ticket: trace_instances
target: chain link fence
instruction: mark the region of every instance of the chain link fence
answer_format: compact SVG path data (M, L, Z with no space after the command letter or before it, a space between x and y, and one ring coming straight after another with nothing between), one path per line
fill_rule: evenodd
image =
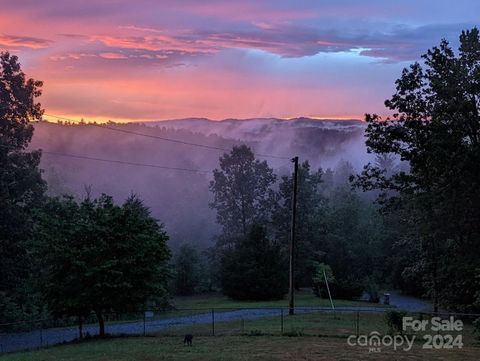
M426 313L410 313L379 308L339 308L334 311L325 308L297 307L294 315L288 315L288 308L234 308L159 310L153 310L121 314L117 313L108 313L104 314L105 324L105 333L112 336L133 336L182 337L186 334L197 336L210 336L243 335L247 336L280 335L293 337L308 336L333 337L345 337L375 334L385 335L397 333L415 334L420 338L430 334L453 335L462 334L463 345L477 345L479 340L480 314L444 313L440 314ZM80 335L84 338L97 336L99 329L97 317L93 314L81 321L75 318L30 320L0 325L0 353L4 353L46 347L79 339ZM462 322L461 331L450 330L447 326L458 320ZM434 324L444 325L446 329L431 330ZM403 330L404 319L409 321L407 329ZM425 325L424 330L411 327ZM434 316L436 321L431 321Z

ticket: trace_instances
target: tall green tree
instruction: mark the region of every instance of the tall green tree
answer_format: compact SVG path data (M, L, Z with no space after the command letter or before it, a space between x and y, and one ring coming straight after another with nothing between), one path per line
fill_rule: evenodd
M325 214L327 205L327 201L323 193L322 184L322 170L312 171L309 162L306 161L300 165L298 172L297 224L295 258L296 258L296 273L295 271L296 285L299 287L311 286L311 282L312 276L315 270L314 264L316 252L319 252L324 246L325 232L326 234ZM278 195L279 201L275 209L273 217L276 238L288 249L290 234L292 207L293 176L284 176L279 186Z
M214 197L209 206L217 211L217 221L223 228L224 239L231 241L238 237L246 237L251 226L256 222L265 223L270 220L271 212L275 199L272 187L276 180L276 176L266 162L257 160L251 149L245 145L234 146L231 152L220 157L220 169L213 170L213 179L210 184L210 189Z
M29 121L40 119L43 112L40 105L35 99L41 95L42 82L27 78L22 71L17 57L11 55L7 52L1 52L0 57L0 275L0 318L7 321L10 315L2 314L2 304L7 302L13 305L25 305L30 292L26 291L25 283L31 268L31 260L28 256L25 244L31 224L31 210L40 204L46 188L39 169L41 153L37 151L26 151L33 134L33 128ZM23 311L18 307L14 307L19 312Z
M379 280L385 263L382 257L382 245L384 238L384 230L380 215L370 202L362 199L359 194L345 184L334 189L328 197L328 207L325 218L326 228L326 236L319 260L330 266L335 276L335 281L331 285L333 297L344 298L359 297L367 285L367 279L374 280Z
M408 233L404 235L403 242L417 251L418 257L412 260L409 268L420 270L424 275L424 284L437 309L439 304L447 307L464 310L472 310L479 290L477 280L480 261L478 242L480 238L480 166L480 60L480 45L478 28L461 32L459 50L457 55L446 40L442 40L438 47L434 47L423 56L424 64L415 63L403 71L401 77L396 82L396 92L384 105L396 114L382 121L377 115L367 114L367 146L369 151L379 154L394 154L409 164L409 170L389 175L375 165L368 165L357 181L366 189L381 189L384 193L383 204L392 211L400 212L406 216L401 222L408 224Z
M192 246L188 244L183 244L179 249L174 258L175 282L175 294L183 296L193 295L200 284L201 279L201 270L200 259L197 250Z
M44 208L39 211L33 243L35 254L41 262L40 267L43 293L51 311L58 315L73 315L81 317L91 312L95 313L99 322L99 335L105 335L104 314L112 311L121 312L137 310L150 302L159 302L165 296L168 278L167 261L169 257L169 251L166 244L168 237L161 226L150 216L150 212L136 196L129 197L122 206L115 205L110 197L104 195L97 199L86 198L79 204L72 198L52 198L47 201Z
M224 294L234 299L245 300L262 300L281 299L287 291L288 285L286 267L286 258L283 252L280 244L269 239L265 227L259 224L254 224L250 229L249 234L234 245L224 250L221 259L220 273L221 285Z

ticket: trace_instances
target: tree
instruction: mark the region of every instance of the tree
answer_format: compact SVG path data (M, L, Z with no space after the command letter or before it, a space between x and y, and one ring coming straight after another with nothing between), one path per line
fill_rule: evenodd
M312 277L312 288L315 295L319 297L325 298L329 297L327 288L326 283L326 279L330 285L331 284L336 281L330 266L320 262L314 261L313 263L314 271Z
M40 120L42 113L40 104L35 101L41 94L42 82L27 78L21 69L17 56L12 56L7 52L1 52L0 57L0 275L0 296L11 304L25 304L29 295L25 284L31 265L25 245L31 221L31 209L40 204L46 188L39 169L41 153L37 151L28 152L26 149L31 140L33 133L33 128L29 121L34 120ZM0 311L0 318L7 320L6 315L2 315ZM0 299L0 310L4 302Z
M326 229L326 236L319 259L330 266L335 276L335 281L331 286L332 295L335 297L348 299L360 296L366 285L366 279L375 277L380 278L375 272L379 272L384 264L381 256L382 252L383 227L380 216L369 202L365 201L351 188L344 185L335 188L329 196L327 211L325 217Z
M256 160L252 150L244 144L240 146L234 146L231 152L220 157L220 168L213 171L213 179L210 184L210 189L214 197L209 206L217 211L217 221L223 228L224 238L231 242L237 237L246 237L250 228L254 222L265 223L269 220L272 207L274 203L274 193L271 187L275 183L276 177L272 170L265 161Z
M265 226L254 224L251 228L250 233L244 238L233 246L225 250L221 257L221 263L220 272L221 284L224 294L234 299L243 300L261 300L282 299L288 289L286 266L286 259L282 253L280 245L267 238Z
M159 302L165 294L168 275L166 263L170 255L166 244L168 237L161 226L150 216L150 212L136 196L129 197L122 206L114 205L111 197L104 195L94 201L88 197L79 204L72 198L50 198L37 216L33 246L36 256L41 262L42 291L51 311L58 315L75 315L81 318L93 311L98 318L101 337L105 333L103 313L113 311L117 312L134 311L150 302Z
M183 244L180 248L177 253L174 260L175 278L175 293L182 296L193 295L200 283L200 279L201 273L199 256L195 248L187 244Z
M312 262L315 260L315 253L322 249L326 228L325 222L326 200L322 192L322 170L312 171L309 163L306 161L300 165L298 172L297 226L295 250L296 262L295 260L296 267L295 274L296 280L295 284L299 287L311 286L312 275L315 269ZM284 176L279 186L278 197L279 201L274 211L273 220L275 228L275 236L283 245L287 250L289 246L289 240L291 223L293 176Z
M421 269L425 275L424 284L437 310L439 302L446 307L472 311L478 286L476 271L480 266L480 256L478 242L480 235L480 166L480 65L480 45L478 28L461 32L459 54L455 54L446 40L442 40L438 47L434 47L423 56L424 64L415 63L403 71L400 79L396 80L396 92L384 105L396 114L383 121L376 115L367 114L367 146L370 152L381 154L394 154L409 164L409 170L397 172L391 176L373 165L367 165L356 183L366 189L377 189L395 193L381 199L386 210L406 215L402 222L408 225L409 233L402 238L413 249L418 250L418 257L409 265L413 269Z

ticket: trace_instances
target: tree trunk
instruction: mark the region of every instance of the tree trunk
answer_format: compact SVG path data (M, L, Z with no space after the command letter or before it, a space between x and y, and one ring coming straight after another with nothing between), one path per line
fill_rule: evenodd
M101 311L95 311L95 313L97 317L99 324L99 336L101 337L105 336L105 328L103 315Z

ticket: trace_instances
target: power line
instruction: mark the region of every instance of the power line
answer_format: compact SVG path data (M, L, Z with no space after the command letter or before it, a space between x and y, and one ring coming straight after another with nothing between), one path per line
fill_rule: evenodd
M209 174L211 171L166 166L125 161L95 157L84 155L64 153L45 150L41 149L42 153L43 154L89 160L136 166L181 171ZM213 150L230 151L229 149L218 147L182 141L174 139L136 132L90 123L89 125L96 126L104 129L146 137L182 144L200 147ZM256 156L263 157L268 157L280 159L290 159L290 158L271 155L266 155L254 153ZM63 120L75 122L75 120L50 114L43 114L47 116ZM6 145L0 145L0 147L14 148ZM278 169L284 166L283 165L274 169Z
M183 168L164 166L160 165L140 163L125 161L106 159L94 157L79 155L62 153L47 151L42 151L42 153L57 156L69 157L73 158L89 160L112 163L128 165L146 167L163 169L179 171L184 171L198 173L204 173L206 174L211 172L209 171L194 169Z
M105 129L118 132L124 133L156 139L175 143L180 144L193 146L200 147L206 149L224 151L229 152L231 149L221 147L211 146L203 144L195 143L164 137L157 136L149 134L141 133L136 132L118 128L114 128L99 124L90 123L88 124ZM273 155L254 153L255 156L266 158L271 158L289 160L289 157L284 157ZM75 122L75 120L68 118L45 113L46 116L55 118L60 120L64 120L68 121Z
M43 153L41 154L46 154L56 156L68 157L72 158L112 163L143 167L146 167L162 169L179 171L183 171L208 174L210 171L195 169L184 168L164 166L163 165L149 164L118 160L101 158L75 154L64 153L51 151L47 151L42 149L39 150ZM0 147L13 148L9 146L5 145L0 145Z

